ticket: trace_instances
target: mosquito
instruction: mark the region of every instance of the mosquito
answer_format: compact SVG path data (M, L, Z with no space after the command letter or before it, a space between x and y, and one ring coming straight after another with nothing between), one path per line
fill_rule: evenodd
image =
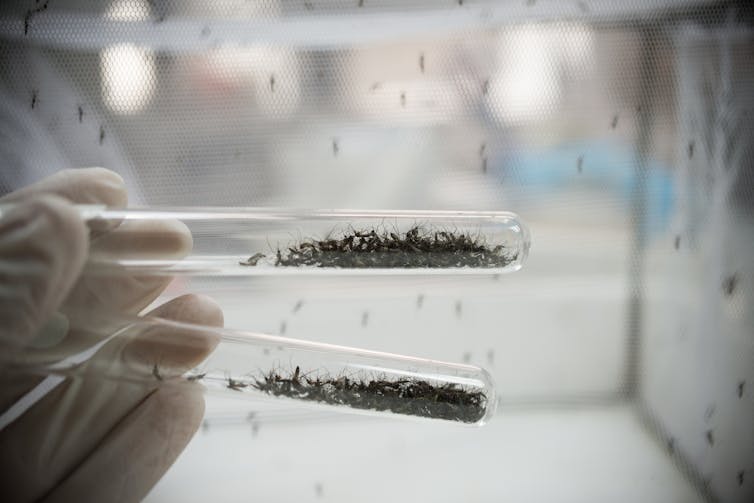
M230 377L229 376L227 380L228 382L226 386L227 388L236 391L240 391L244 388L248 386L248 384L234 379Z
M260 260L266 256L265 254L261 253L256 253L250 257L245 261L239 261L239 264L243 266L256 266L259 261Z

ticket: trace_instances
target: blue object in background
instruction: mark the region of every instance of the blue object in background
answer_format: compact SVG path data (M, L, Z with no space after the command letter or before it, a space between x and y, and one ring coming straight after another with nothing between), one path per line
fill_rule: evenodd
M529 192L536 192L544 196L575 189L591 189L606 192L628 206L636 194L639 174L635 152L623 145L610 142L593 143L570 143L550 148L522 149L491 159L491 172L503 177L508 185ZM675 199L675 183L669 169L658 161L650 159L646 165L647 172L644 176L645 190L645 229L650 235L666 228Z

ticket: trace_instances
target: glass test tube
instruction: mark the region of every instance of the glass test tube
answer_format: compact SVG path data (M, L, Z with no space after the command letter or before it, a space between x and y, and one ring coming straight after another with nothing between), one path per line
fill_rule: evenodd
M220 354L210 356L199 375L208 372L204 377L207 386L220 387L239 392L264 393L276 397L313 402L360 411L383 412L433 419L440 419L472 424L484 424L493 412L495 394L491 378L485 370L475 367L365 350L262 335L237 334L225 337L223 342L232 354L232 359ZM236 372L213 369L214 361L223 362Z
M530 241L528 229L515 214L508 212L482 211L296 210L267 208L115 209L84 205L80 209L85 219L110 230L118 247L93 248L87 272L104 274L215 275L231 276L297 274L496 274L520 269L528 254ZM154 244L179 235L189 244L180 249L164 250Z
M27 360L27 372L96 379L105 378L154 386L169 382L182 383L187 381L203 385L207 391L228 393L254 400L271 399L353 413L370 414L390 414L417 418L443 420L472 425L483 425L495 411L496 395L491 377L485 370L478 367L268 335L180 323L156 318L134 318L117 332L115 337L105 338L98 334L89 334L88 340L99 342L83 353L52 363L40 354ZM188 356L193 350L204 358L194 362ZM80 332L78 338L88 338Z
M529 232L512 212L481 212L298 210L216 208L206 209L113 209L80 205L79 211L94 230L90 258L84 274L104 275L111 288L121 274L131 277L187 275L229 276L291 274L492 274L519 270L529 251ZM482 425L494 411L495 395L489 375L481 368L270 336L181 324L157 319L117 318L124 314L103 308L94 311L64 313L65 326L51 325L50 333L76 333L61 344L29 352L25 370L73 376L88 374L150 384L165 380L199 381L209 390L286 400L367 413L388 413ZM142 340L142 349L130 353L162 356L134 362L115 353L102 358L97 347L116 333L121 341ZM171 359L217 338L214 349L204 362L170 363ZM87 347L88 357L70 360L70 352ZM179 332L181 337L147 337L151 332Z

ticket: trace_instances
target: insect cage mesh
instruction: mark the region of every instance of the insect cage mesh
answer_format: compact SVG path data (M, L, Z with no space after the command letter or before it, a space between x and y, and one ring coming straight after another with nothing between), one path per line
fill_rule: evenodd
M534 238L530 261L520 274L471 280L277 281L196 280L175 282L169 296L187 290L208 292L222 304L229 326L481 365L494 375L502 403L497 419L481 430L451 429L443 425L350 418L211 399L204 430L152 494L150 500L262 499L488 501L751 501L754 491L754 266L750 256L754 240L752 154L754 79L751 9L745 2L629 1L318 0L292 1L26 0L0 6L0 153L0 191L7 192L63 168L99 165L118 171L127 181L132 204L514 210L529 223Z

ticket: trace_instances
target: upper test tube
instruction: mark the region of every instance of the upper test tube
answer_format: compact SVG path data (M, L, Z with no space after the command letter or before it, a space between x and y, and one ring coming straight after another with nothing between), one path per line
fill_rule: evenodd
M516 215L509 212L481 211L303 210L257 208L128 209L119 210L90 207L84 214L86 218L117 232L124 247L91 256L89 270L110 273L121 271L151 274L238 275L311 274L496 274L520 269L528 254L530 244L529 231ZM178 257L174 255L161 256L148 246L128 246L129 238L135 243L148 243L164 237L159 232L184 232L193 241L191 250Z

